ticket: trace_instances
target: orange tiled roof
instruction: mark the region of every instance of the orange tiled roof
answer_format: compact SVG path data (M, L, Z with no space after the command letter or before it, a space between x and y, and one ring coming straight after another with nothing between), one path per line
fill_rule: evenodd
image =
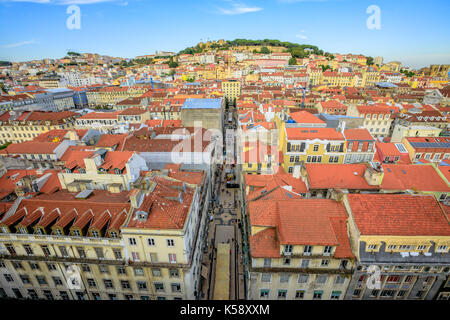
M362 235L409 236L450 236L450 226L444 215L443 211L434 196L395 194L349 194L347 195L357 228Z

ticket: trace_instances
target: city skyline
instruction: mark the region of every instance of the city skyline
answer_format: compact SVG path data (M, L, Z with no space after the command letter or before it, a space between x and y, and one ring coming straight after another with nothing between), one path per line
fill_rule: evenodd
M432 1L425 3L417 1L378 2L337 0L331 1L319 0L237 1L232 0L200 1L189 3L174 1L169 3L135 0L124 1L118 0L2 0L0 4L0 25L5 32L0 43L0 60L23 61L46 58L61 58L70 50L95 53L128 58L153 53L157 50L177 52L201 41L225 39L232 40L237 38L256 39L274 39L318 46L322 50L334 53L352 53L370 56L381 56L387 61L401 61L403 65L415 68L425 67L434 64L450 63L450 45L449 24L445 17L449 4L444 1ZM66 11L69 5L78 5L81 13L81 29L69 30L65 23L70 15ZM381 29L367 29L366 23L371 14L366 11L371 4L380 7Z

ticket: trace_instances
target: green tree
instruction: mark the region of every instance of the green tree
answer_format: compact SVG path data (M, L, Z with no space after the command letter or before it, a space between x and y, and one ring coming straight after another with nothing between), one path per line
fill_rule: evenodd
M369 66L374 64L374 60L372 56L371 58L370 56L366 58L366 64Z
M297 59L293 57L289 59L289 65L297 65Z
M260 51L261 54L269 54L272 52L265 46L263 46Z

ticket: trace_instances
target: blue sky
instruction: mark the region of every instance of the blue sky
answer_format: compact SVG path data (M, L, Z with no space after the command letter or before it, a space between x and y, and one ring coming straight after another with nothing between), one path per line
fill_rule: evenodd
M437 63L450 63L450 21L447 16L450 11L450 0L429 0L425 1L407 0L274 0L268 1L246 0L158 0L0 0L0 60L21 61L44 58L61 58L68 50L97 53L131 58L138 55L151 54L156 50L177 51L205 40L245 38L250 39L272 39L317 45L321 49L331 52L363 54L375 57L381 55L386 61L399 60L405 65L417 68ZM78 5L81 11L81 30L70 30L66 27L67 7L72 4ZM370 5L378 5L381 15L381 30L370 30L365 26L369 15L365 12Z

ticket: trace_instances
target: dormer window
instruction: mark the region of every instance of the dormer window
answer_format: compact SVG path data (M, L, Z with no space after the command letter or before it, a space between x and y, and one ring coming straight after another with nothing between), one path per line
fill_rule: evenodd
M63 235L62 231L58 228L57 228L55 229L54 230L54 234L57 235Z
M28 233L26 228L22 227L20 228L19 229L19 233L23 234L27 234Z
M118 238L118 236L117 232L113 231L110 232L110 237L113 238Z
M83 168L79 168L78 172L79 170L79 173L84 174L86 173L86 170Z
M115 174L121 174L122 172L122 170L117 168L114 169Z
M35 229L35 233L37 234L42 235L44 234L43 229L38 227L38 228Z
M99 236L100 238L100 235L98 231L94 230L92 230L91 233L92 237L98 238Z
M9 231L7 227L1 227L0 229L0 233L9 233Z
M76 229L72 230L72 235L75 236L81 236L81 234L80 230Z

